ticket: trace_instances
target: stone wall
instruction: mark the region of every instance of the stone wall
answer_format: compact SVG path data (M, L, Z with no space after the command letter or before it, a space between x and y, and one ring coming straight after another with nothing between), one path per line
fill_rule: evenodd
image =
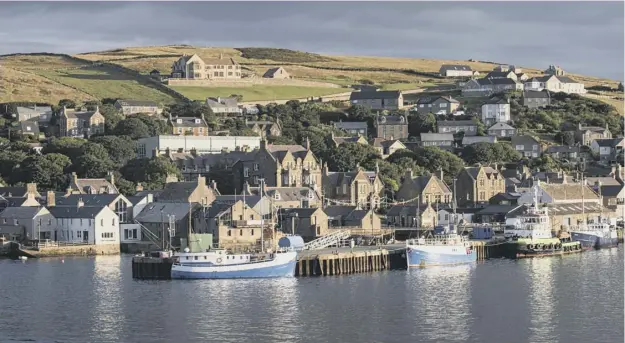
M169 86L191 86L214 87L250 87L255 85L282 86L322 87L333 88L341 88L341 86L336 84L324 82L319 82L296 79L278 79L256 77L252 78L247 78L231 80L198 80L176 79L170 78L167 82Z
M335 100L338 101L348 101L352 92L345 92L347 93L342 93L320 96L322 97L314 97L295 99L266 100L262 101L258 101L242 102L238 105L267 105L271 103L280 104L284 104L289 101L293 100L301 102L310 102L308 101L317 102L327 102Z
M120 244L103 244L101 245L84 245L68 246L50 247L40 248L39 251L27 251L30 253L39 257L63 256L74 255L114 255L120 253Z

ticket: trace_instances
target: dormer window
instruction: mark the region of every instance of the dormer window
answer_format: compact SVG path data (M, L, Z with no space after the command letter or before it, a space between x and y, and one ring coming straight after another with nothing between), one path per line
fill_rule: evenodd
M201 119L197 119L196 117L195 122L196 124L200 124L201 123Z
M183 123L182 122L182 119L178 119L175 121L179 124Z

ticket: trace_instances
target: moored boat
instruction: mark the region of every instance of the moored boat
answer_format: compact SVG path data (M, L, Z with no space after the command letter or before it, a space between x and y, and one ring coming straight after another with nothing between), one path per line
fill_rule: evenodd
M477 262L477 253L472 248L469 241L463 236L453 233L450 234L441 234L426 238L413 239L406 241L406 250L407 264L409 268L420 267L454 265Z
M570 228L570 232L572 240L579 241L585 249L595 249L610 248L618 246L618 237L617 230L609 225L608 223L595 223L591 224L587 224L573 227Z
M297 253L294 251L288 251L273 253L245 254L231 254L221 248L204 252L187 252L177 253L173 256L175 261L172 266L171 275L171 279L225 279L248 278L271 278L294 277L296 264Z

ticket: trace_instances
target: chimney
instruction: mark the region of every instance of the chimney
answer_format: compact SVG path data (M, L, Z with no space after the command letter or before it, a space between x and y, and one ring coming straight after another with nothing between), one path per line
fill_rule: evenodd
M440 180L442 181L444 178L444 172L442 168L440 168Z
M243 194L247 194L251 195L251 192L249 183L246 181L244 185L243 192Z
M405 178L408 179L413 179L414 177L413 172L411 168L408 168L405 173Z
M379 174L380 172L379 164L376 160L376 174Z
M113 185L115 185L115 180L113 172L108 171L106 180L109 182Z
M211 181L211 185L210 187L215 191L219 190L217 188L217 184L215 180L213 180Z
M141 183L137 183L136 188L135 186L135 191L138 192L140 192L144 190L144 189Z
M78 187L78 178L76 172L72 172L72 179L74 184Z
M96 111L96 113L99 112L99 105L96 105L95 113Z
M265 139L261 139L260 144L260 150L266 150L266 143Z
M165 182L166 183L174 183L178 182L178 179L176 175L172 174L167 174L167 176Z
M46 197L46 206L49 207L54 207L55 205L55 195L54 191L48 191Z
M223 59L223 53L220 53L219 58L219 59Z
M310 150L310 142L308 136L306 138L306 150Z
M159 156L160 152L158 148L154 148L153 151L153 157L155 158Z
M198 174L198 180L197 178L198 186L206 186L206 178L203 176L199 176Z
M37 187L36 183L27 183L26 187L26 191L27 195L33 195L37 194Z
M82 199L83 198L79 198L77 204L77 208L79 208L84 207L84 203Z

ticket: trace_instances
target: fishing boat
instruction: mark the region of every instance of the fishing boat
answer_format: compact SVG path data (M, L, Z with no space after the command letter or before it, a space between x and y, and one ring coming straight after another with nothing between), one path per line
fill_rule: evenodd
M525 214L518 217L514 225L509 225L504 228L504 234L506 241L504 244L504 256L508 258L516 259L532 257L551 256L582 252L583 250L580 242L564 237L554 237L552 233L550 219L548 215L548 208L538 203L538 188L534 186L534 193L533 202Z
M584 220L580 225L570 227L569 230L572 239L580 242L585 249L593 249L610 248L618 246L618 234L615 226L610 225L608 218L604 218L602 212L597 223L593 222L589 223ZM585 212L584 192L585 186L584 179L582 177L582 217L586 219ZM599 196L601 199L601 188L599 188Z
M261 216L260 224L261 228L260 253L238 254L233 254L224 249L213 248L198 252L192 252L188 246L183 252L175 253L171 273L171 279L227 279L250 278L271 278L294 277L297 257L297 252L292 248L286 248L276 249L276 252L265 252L263 231L265 227ZM191 237L191 226L189 225L189 237ZM264 182L261 178L261 190Z
M416 239L411 239L406 241L406 250L407 264L409 268L452 265L456 265L477 262L477 253L472 248L467 238L461 235L454 233L432 235L431 237L424 237Z
M204 252L190 252L187 247L184 252L175 254L171 272L171 279L225 279L248 278L271 278L294 277L296 264L297 253L292 250L273 253L245 254L232 254L223 249L214 249Z

